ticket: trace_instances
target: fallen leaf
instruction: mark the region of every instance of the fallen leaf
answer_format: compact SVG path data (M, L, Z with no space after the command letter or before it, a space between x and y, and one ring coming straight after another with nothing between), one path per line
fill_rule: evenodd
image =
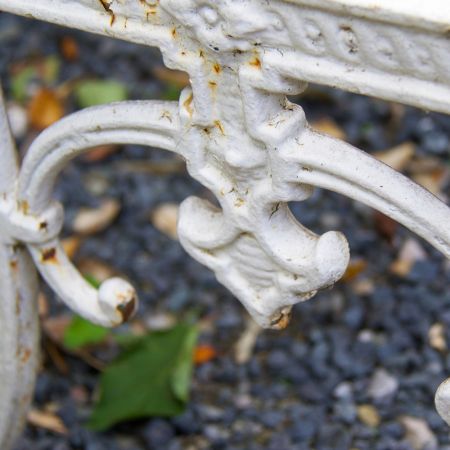
M100 385L100 396L89 422L90 428L96 430L104 430L122 421L152 416L171 416L180 414L184 409L189 393L190 382L193 364L193 353L197 339L197 327L193 325L182 323L169 330L152 332L146 336L138 338L109 366L105 370L101 376Z
M171 84L175 86L179 90L189 85L189 77L188 73L183 71L177 70L172 70L167 68L163 66L157 66L152 69L152 73L155 78L164 83Z
M246 327L236 343L234 354L235 360L239 364L243 364L247 363L250 359L253 353L254 347L256 343L258 337L263 330L250 316L247 319Z
M119 82L111 80L89 80L87 81L79 82L75 88L74 93L78 104L82 108L119 101L127 100L128 96L127 90L125 86Z
M398 228L398 222L391 218L378 211L374 211L373 214L374 224L375 228L380 236L386 239L388 242L392 243Z
M165 203L158 206L151 214L151 221L155 228L162 232L171 238L175 240L178 238L177 232L177 225L179 206L178 204L170 203Z
M405 430L405 438L414 449L415 450L437 450L437 439L424 419L406 415L400 417L399 421L403 426Z
M56 55L52 55L40 61L37 65L38 72L42 80L46 85L50 85L56 82L59 76L61 64L60 60Z
M44 129L51 125L63 117L64 113L64 108L56 93L49 89L45 88L40 88L33 97L28 105L27 112L30 123L35 129L40 130Z
M449 170L445 167L440 167L431 171L422 173L417 173L412 175L412 179L416 182L439 198L444 201L446 200L446 195L442 192L442 188L447 184L449 177Z
M359 258L360 259L351 259L345 272L342 278L342 281L347 282L354 280L356 277L366 270L367 266L367 261Z
M365 404L366 405L361 405L357 407L357 415L360 421L366 425L375 428L379 426L381 421L380 415L377 410L373 405Z
M345 131L338 125L335 121L328 117L324 117L311 123L311 127L320 132L341 140L346 140L347 138Z
M445 337L445 329L443 323L434 323L430 328L428 334L428 338L430 346L436 350L442 352L446 352L447 348L447 345Z
M83 318L78 316L74 316L69 325L64 331L63 343L65 347L71 350L75 350L86 346L103 342L109 334L111 330L92 323Z
M63 239L62 238L61 244L63 248L69 259L70 259L74 258L82 243L82 239L78 236L70 236Z
M77 262L77 267L82 274L89 283L95 287L99 287L100 283L111 277L119 275L116 270L107 264L99 260L91 258L83 258Z
M87 235L94 234L104 230L117 218L121 208L121 204L115 199L107 199L102 202L98 208L84 208L80 209L74 220L72 227L73 231L80 234Z
M16 73L12 74L11 85L11 91L14 99L19 102L23 103L27 99L28 95L28 89L33 79L37 77L37 71L35 67L31 66L25 66Z
M38 295L38 311L40 319L44 319L48 316L49 312L49 306L47 298L45 294L41 291L40 291Z
M416 261L425 260L427 256L425 251L421 245L417 240L412 238L408 238L404 243L401 248L398 255L397 259L391 264L390 269L391 272L401 277L404 277L409 274Z
M28 423L33 426L51 431L57 434L68 435L68 430L63 421L58 416L53 413L45 411L41 411L36 409L32 409L28 412L27 417Z
M60 49L61 53L65 59L71 62L76 61L79 57L79 50L78 45L75 39L71 36L64 36L61 41L60 44Z
M66 315L59 315L61 316L50 317L46 319L42 322L42 327L45 334L47 336L53 341L57 343L62 343L63 341L65 331L71 322L71 317Z
M102 161L111 155L117 152L121 146L109 144L111 145L104 145L93 148L83 155L83 158L85 161L93 163Z
M374 153L373 154L374 157L398 171L404 171L414 156L416 147L414 143L408 141L390 149Z
M45 349L51 361L58 371L61 374L65 376L69 375L70 371L69 366L66 361L59 348L57 343L50 339L46 339L43 343Z
M364 279L358 279L353 282L352 287L354 293L361 296L366 295L368 295L374 292L375 288L375 284L373 280L366 278L362 278Z
M217 356L217 352L213 346L206 344L201 344L196 347L194 351L193 360L196 365L200 365L205 363L213 359Z

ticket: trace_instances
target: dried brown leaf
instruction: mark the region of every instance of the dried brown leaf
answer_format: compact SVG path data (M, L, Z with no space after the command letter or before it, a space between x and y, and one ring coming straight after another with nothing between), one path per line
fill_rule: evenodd
M335 121L328 117L324 117L311 123L311 127L320 132L341 140L346 140L347 137L345 132Z
M64 106L54 91L46 88L40 88L35 94L28 105L27 111L30 124L37 130L41 130L51 125L63 117L64 113Z
M388 165L394 169L398 171L402 171L406 169L408 165L414 156L416 147L414 143L408 141L390 149L374 153L373 156L382 162Z
M151 221L154 227L171 238L175 240L178 238L177 231L177 225L179 206L178 204L170 203L165 203L160 205L152 212L151 217Z
M122 205L116 199L107 199L102 202L98 208L85 208L81 209L76 216L72 227L74 232L85 235L94 234L104 230L115 220L119 213Z
M32 409L28 412L27 419L29 424L38 428L42 428L53 432L57 434L68 435L68 430L63 421L55 414L51 412L38 410L36 409Z
M160 81L165 83L169 83L181 89L189 85L189 75L185 72L177 70L172 70L167 68L163 66L157 66L152 69L153 76Z

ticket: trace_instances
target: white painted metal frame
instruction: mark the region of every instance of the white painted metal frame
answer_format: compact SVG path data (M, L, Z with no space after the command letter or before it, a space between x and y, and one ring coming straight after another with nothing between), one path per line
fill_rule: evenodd
M296 221L288 209L287 202L308 199L315 185L329 189L363 202L402 223L450 257L450 209L437 198L407 178L357 148L309 129L302 108L289 102L285 96L303 91L309 81L450 114L450 4L447 0L409 1L373 0L45 0L0 0L2 10L160 48L167 66L189 72L192 87L183 90L179 103L150 101L120 103L87 109L67 117L44 131L32 145L19 169L4 109L0 108L0 334L3 342L0 348L0 448L8 449L16 437L31 397L37 361L36 267L47 282L74 311L98 324L114 326L129 318L137 306L136 292L126 281L115 278L104 282L98 291L88 285L67 258L57 238L62 224L62 207L51 200L55 178L71 159L93 146L109 143L137 143L174 151L184 157L190 174L213 192L221 205L220 210L202 199L189 198L182 203L178 227L181 244L195 258L212 269L220 282L229 288L263 327L281 328L287 325L292 304L311 298L320 289L337 281L347 268L349 253L346 238L333 230L319 237ZM436 396L437 409L449 423L449 389L443 383Z

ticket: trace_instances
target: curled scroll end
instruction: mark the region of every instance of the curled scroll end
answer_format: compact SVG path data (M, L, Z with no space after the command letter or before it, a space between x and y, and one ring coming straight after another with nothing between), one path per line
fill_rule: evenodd
M446 423L450 426L450 377L440 384L435 395L435 405L437 410L439 414Z
M99 305L106 315L112 319L114 325L119 325L130 319L136 312L138 305L138 299L136 291L130 283L118 277L114 277L104 281L100 286L98 293Z

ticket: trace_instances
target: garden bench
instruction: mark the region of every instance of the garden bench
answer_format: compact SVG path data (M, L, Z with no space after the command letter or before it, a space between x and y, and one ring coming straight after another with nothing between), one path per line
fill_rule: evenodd
M335 283L345 272L350 257L347 242L342 233L331 231L318 236L297 222L289 211L288 202L308 199L315 186L335 191L369 205L406 226L450 258L450 208L423 188L361 150L310 129L301 108L287 101L286 96L300 93L312 82L439 112L450 114L450 5L447 0L410 1L374 0L33 0L0 0L0 10L162 49L165 65L189 73L191 86L183 90L179 102L133 101L95 107L69 115L37 136L19 168L4 106L0 96L0 337L0 449L10 448L21 428L32 395L38 360L37 270L61 299L81 316L104 326L116 326L134 314L138 297L129 282L116 278L105 281L98 290L89 285L67 258L58 238L62 223L62 207L51 199L56 177L71 159L95 146L112 143L134 143L165 149L183 156L190 174L213 192L221 205L220 210L204 200L190 197L181 204L178 229L181 245L196 259L209 267L263 327L280 329L287 325L292 304L312 298L318 290ZM438 391L435 404L443 419L450 423L450 395L444 381Z

